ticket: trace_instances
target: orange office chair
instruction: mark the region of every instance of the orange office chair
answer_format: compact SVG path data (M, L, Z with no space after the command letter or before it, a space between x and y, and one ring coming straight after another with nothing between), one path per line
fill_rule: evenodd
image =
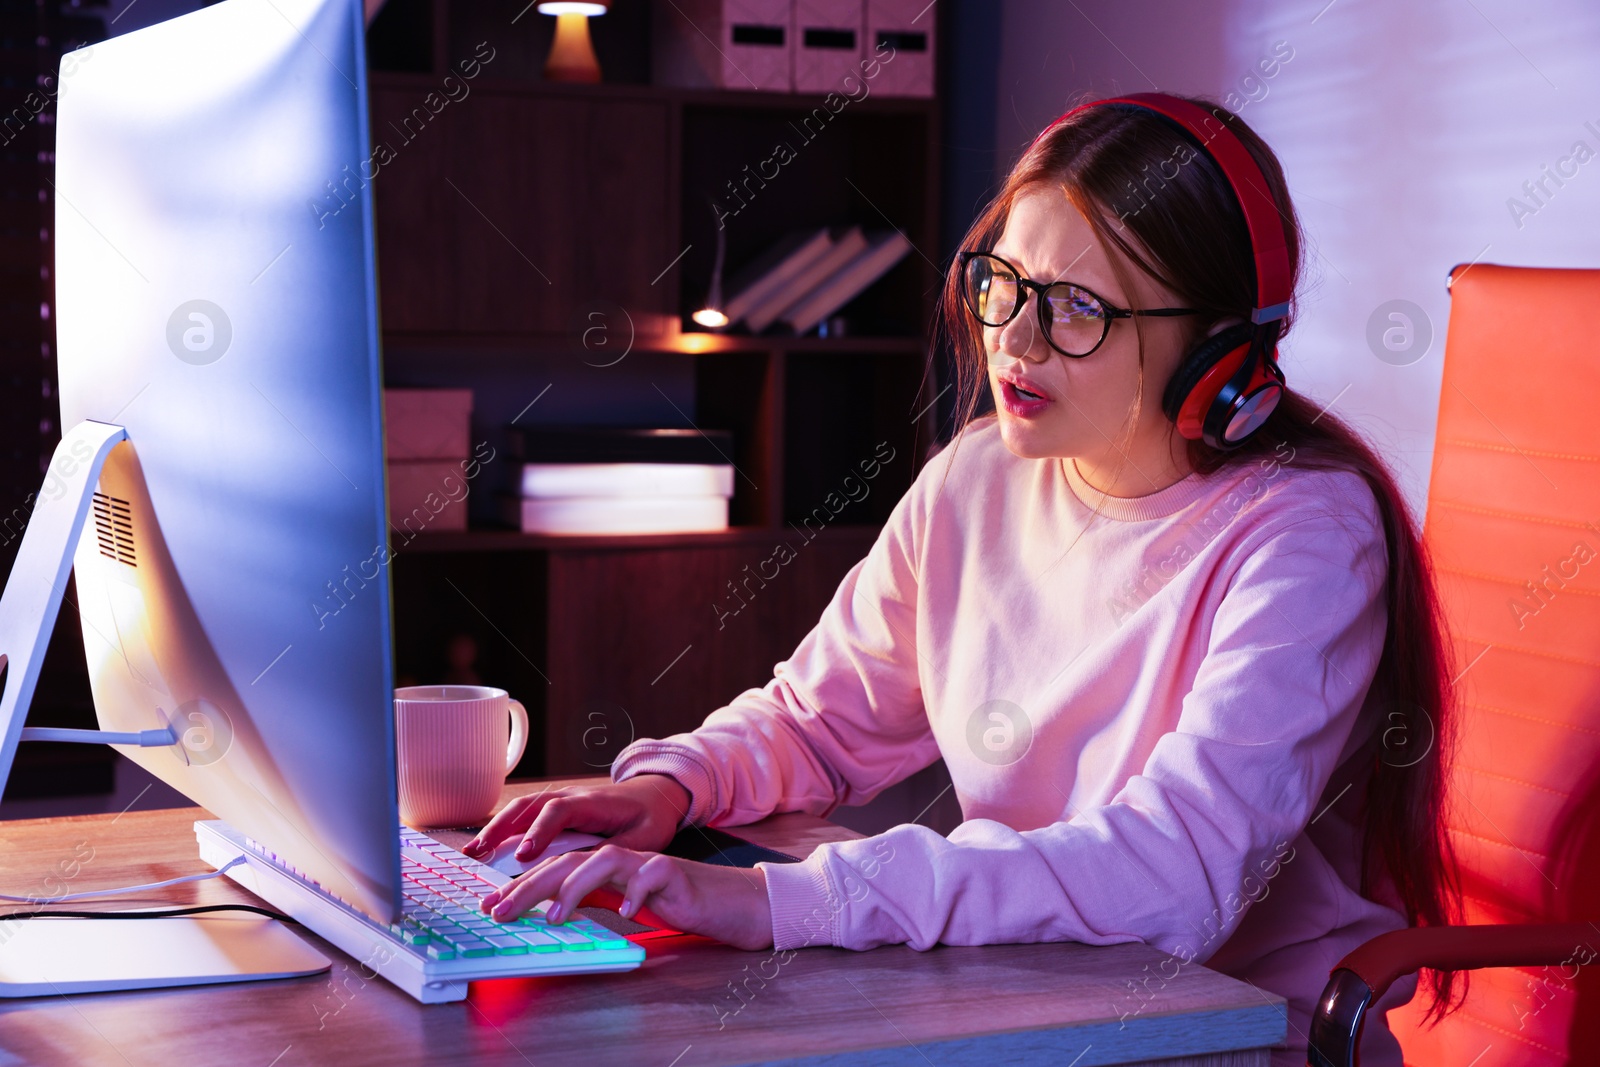
M1475 265L1452 269L1449 331L1424 531L1456 655L1457 736L1453 764L1446 769L1449 832L1459 859L1465 926L1407 929L1375 938L1346 957L1331 973L1310 1033L1312 1067L1352 1066L1364 1011L1396 978L1422 967L1493 968L1471 975L1468 1000L1435 1028L1423 1026L1425 990L1387 1016L1410 1067L1535 1067L1595 1062L1600 1042L1600 970L1581 967L1600 958L1600 643L1600 307L1600 271Z

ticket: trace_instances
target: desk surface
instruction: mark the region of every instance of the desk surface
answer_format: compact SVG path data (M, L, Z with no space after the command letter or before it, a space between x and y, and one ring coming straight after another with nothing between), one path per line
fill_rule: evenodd
M325 1064L444 1065L710 1067L755 1063L842 1065L1055 1063L1065 1067L1131 1063L1241 1067L1268 1063L1267 1047L1285 1037L1283 1000L1198 965L1179 968L1155 948L1137 944L1097 947L1068 943L913 949L900 944L862 952L820 946L786 954L744 951L689 934L646 941L647 961L633 973L478 981L465 1001L424 1007L378 978L366 979L355 961L303 930L335 963L331 975L210 987L0 1001L0 1060L7 1064L246 1064L268 1067ZM210 869L198 859L192 823L210 815L197 808L0 823L0 891L16 895L58 893L157 881ZM788 854L803 856L819 843L861 836L819 818L789 813L729 831ZM219 878L99 905L123 909L255 899L230 881ZM600 781L590 778L511 783L503 800L557 782Z

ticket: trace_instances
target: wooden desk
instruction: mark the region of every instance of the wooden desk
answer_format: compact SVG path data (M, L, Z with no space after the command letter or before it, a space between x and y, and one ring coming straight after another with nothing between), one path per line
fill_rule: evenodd
M862 952L818 946L783 955L740 950L687 934L646 941L647 962L628 973L475 982L466 1001L424 1007L378 978L364 979L356 962L303 930L335 963L331 975L255 983L0 1002L0 1064L241 1065L264 1067L455 1064L488 1067L706 1067L758 1063L841 1066L1050 1064L1060 1067L1136 1063L1194 1067L1266 1067L1269 1047L1287 1033L1282 999L1195 964L1161 984L1163 953L1138 943L1099 948L1069 943L936 948L920 953L902 945ZM192 827L204 809L180 809L0 823L0 890L14 895L69 892L157 881L202 871ZM861 836L820 819L789 813L731 831L789 855L805 855L819 843ZM230 881L219 879L169 888L132 904L126 897L100 906L113 909L254 899ZM505 799L556 782L604 780L591 778L512 783ZM44 881L76 859L82 864L75 878Z

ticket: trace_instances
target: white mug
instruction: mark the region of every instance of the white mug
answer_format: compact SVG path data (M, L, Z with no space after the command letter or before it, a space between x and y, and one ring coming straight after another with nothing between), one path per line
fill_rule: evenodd
M444 685L403 687L395 691L399 815L402 823L414 827L456 827L480 825L490 815L501 793L503 783L522 756L528 739L529 723L524 706L501 689L482 686ZM507 713L510 717L510 737L507 743Z

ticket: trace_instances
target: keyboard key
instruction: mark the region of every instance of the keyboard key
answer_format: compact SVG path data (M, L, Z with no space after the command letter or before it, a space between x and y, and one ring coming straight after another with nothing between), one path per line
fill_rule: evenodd
M496 950L490 943L480 938L470 937L463 937L450 943L460 956L468 958L475 958L496 955Z
M536 951L559 951L562 944L559 940L541 932L526 927L514 926L510 928L515 936L530 946Z
M495 950L497 955L511 955L526 954L529 950L529 946L518 938L505 935L491 935L484 938Z
M605 949L627 948L628 942L613 931L592 920L587 919L573 920L570 925L576 928L594 940L598 948Z
M547 924L542 932L569 946L582 945L593 948L593 941L587 936L580 932L561 925L551 926Z

